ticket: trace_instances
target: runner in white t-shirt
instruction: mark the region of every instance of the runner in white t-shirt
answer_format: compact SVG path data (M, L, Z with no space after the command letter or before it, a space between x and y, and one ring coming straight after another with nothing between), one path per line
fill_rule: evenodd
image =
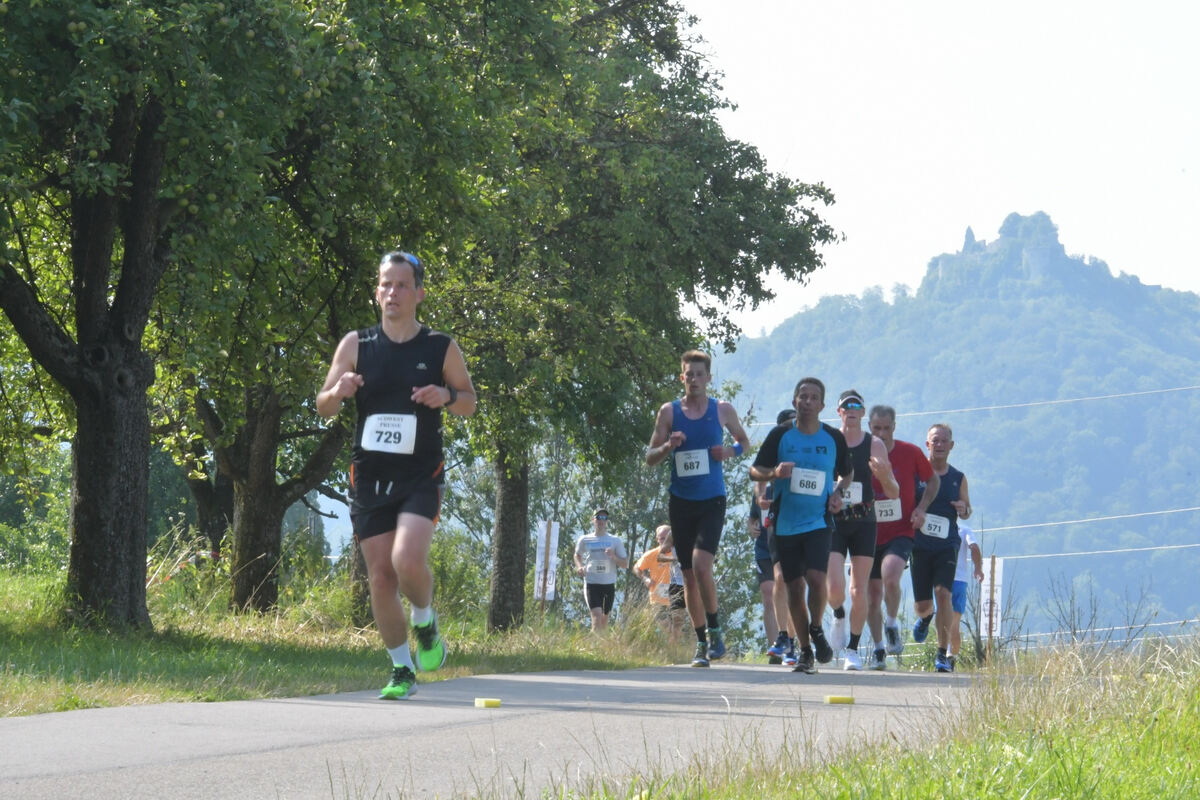
M952 600L951 643L949 653L951 670L955 668L957 657L961 650L961 618L966 608L968 582L972 576L978 582L982 581L984 576L981 549L974 537L972 529L964 523L959 522L958 529L961 540L959 555L952 590Z
M596 508L593 518L594 531L578 538L575 548L574 558L577 574L584 578L585 600L589 610L593 632L607 627L615 598L615 586L618 570L628 566L628 557L624 542L620 539L607 533L608 513L605 508Z

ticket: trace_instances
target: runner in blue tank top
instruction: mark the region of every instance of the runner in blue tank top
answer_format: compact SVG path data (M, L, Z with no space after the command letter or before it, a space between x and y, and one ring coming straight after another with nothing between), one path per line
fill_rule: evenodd
M693 349L682 354L680 379L684 387L684 398L660 406L645 459L649 467L670 459L671 480L668 512L678 558L684 576L685 602L697 636L696 654L692 666L707 667L710 660L724 656L725 646L719 626L717 593L713 573L713 560L718 549L724 522L726 501L722 462L747 451L751 444L731 404L707 397L707 388L711 380L711 358L705 353ZM732 447L723 443L726 429L736 442Z

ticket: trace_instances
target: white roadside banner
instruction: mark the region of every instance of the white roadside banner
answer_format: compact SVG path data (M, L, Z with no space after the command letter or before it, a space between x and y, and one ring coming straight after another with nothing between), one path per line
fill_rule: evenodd
M984 576L980 589L980 612L979 629L982 640L1000 639L1001 633L1002 611L1003 559L991 555L984 563Z
M559 522L554 521L538 521L536 535L536 554L534 600L553 600L555 596L558 555Z

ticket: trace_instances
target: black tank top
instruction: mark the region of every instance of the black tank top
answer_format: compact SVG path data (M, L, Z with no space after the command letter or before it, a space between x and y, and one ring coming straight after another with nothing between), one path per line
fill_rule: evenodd
M365 380L354 396L357 418L352 461L352 493L362 477L395 481L398 485L411 484L435 477L440 484L443 464L442 410L415 403L410 398L414 387L432 384L444 386L443 365L452 338L423 326L414 338L402 343L393 342L384 334L380 325L358 331L356 370Z
M871 452L872 434L864 432L864 437L860 444L850 449L854 477L853 481L862 484L862 503L871 504L874 500L872 481L872 475L869 464Z

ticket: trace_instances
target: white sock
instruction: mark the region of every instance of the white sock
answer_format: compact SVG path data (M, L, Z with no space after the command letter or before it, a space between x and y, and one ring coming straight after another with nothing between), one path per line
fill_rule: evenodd
M412 625L426 625L432 620L433 616L432 607L418 607L413 604L411 618Z
M391 657L394 666L406 666L416 671L411 657L409 644L406 642L403 644L393 648L386 648Z
M895 627L898 625L898 621L896 617L888 617L886 621L886 627Z

